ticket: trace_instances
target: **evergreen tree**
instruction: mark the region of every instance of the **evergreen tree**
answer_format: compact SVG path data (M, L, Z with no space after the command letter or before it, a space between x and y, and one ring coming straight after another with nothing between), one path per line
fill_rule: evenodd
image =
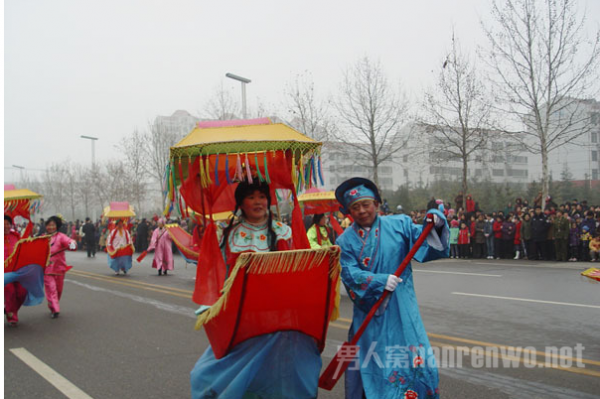
M569 169L568 164L564 162L563 166L563 170L561 172L561 180L558 186L558 196L559 196L558 200L562 203L567 202L565 201L570 201L574 191L574 187L572 182L573 176Z

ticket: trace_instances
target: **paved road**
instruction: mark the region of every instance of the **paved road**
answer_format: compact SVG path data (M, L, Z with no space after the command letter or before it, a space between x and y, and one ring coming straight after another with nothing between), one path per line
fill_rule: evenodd
M600 391L600 285L588 283L578 273L589 265L544 262L443 260L425 264L414 264L414 277L422 315L432 343L444 355L440 360L440 389L444 398L597 398ZM4 325L4 398L63 398L67 397L24 362L32 355L39 363L33 367L49 367L65 379L55 383L64 391L70 389L74 398L189 398L189 372L208 344L204 332L193 330L195 305L189 299L193 290L195 267L176 257L176 270L168 276L157 276L151 266L151 254L127 276L114 277L103 255L89 260L82 252L67 254L68 262L76 267L67 275L60 319L52 320L45 305L21 309L19 328ZM347 297L342 297L340 320L331 323L322 363L326 366L339 345L345 341L353 306ZM343 381L331 392L320 390L319 398L343 398ZM555 348L563 357L544 357L547 347ZM488 357L479 356L478 348L491 347ZM545 365L546 360L554 364L554 369ZM520 348L528 348L527 353L519 352ZM459 351L461 356L448 356Z

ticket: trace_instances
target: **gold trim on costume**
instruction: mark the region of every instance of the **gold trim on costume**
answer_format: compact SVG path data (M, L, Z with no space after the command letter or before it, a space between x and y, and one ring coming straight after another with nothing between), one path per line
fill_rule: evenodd
M167 232L171 238L175 243L178 249L182 250L187 255L193 255L188 258L193 258L198 261L199 253L193 251L184 245L169 231L169 227L177 227L181 228L182 227L177 224L166 224L165 227L167 230Z
M209 309L198 316L194 329L198 330L206 323L218 315L222 309L226 308L229 296L228 294L238 273L243 272L250 274L264 274L293 273L300 272L312 269L317 266L324 260L328 254L331 258L329 263L330 275L332 279L338 278L341 271L340 260L341 252L339 246L332 246L327 248L270 252L261 252L241 253L230 275L225 281L220 298ZM336 289L336 297L333 311L331 317L339 315L339 292L339 280Z
M15 245L11 254L5 261L4 259L4 267L7 268L16 252L17 249L20 244L25 242L29 242L41 239L48 239L48 254L45 263L44 267L48 265L49 260L51 256L51 239L50 241L51 235L41 235L43 236L25 238L23 239L19 239Z

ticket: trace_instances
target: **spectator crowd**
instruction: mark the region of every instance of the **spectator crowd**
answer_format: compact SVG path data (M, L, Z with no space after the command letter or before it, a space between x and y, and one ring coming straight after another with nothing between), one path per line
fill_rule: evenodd
M442 207L450 225L451 258L496 259L519 259L557 261L598 261L600 257L600 206L589 206L586 200L580 202L576 199L557 205L550 196L546 197L545 205L542 209L542 194L538 194L531 205L525 200L517 197L513 203L508 203L502 211L484 212L469 194L463 203L462 192L455 198L454 208L448 203L433 199L426 205L428 209ZM411 212L414 223L421 223L426 211Z
M531 205L527 200L517 198L500 211L484 212L472 196L459 193L454 200L454 204L432 197L424 209L411 211L407 213L416 224L422 224L428 209L441 209L446 216L450 227L450 257L457 259L526 259L530 260L595 262L600 260L600 206L575 199L557 205L549 195L542 209L542 194L538 194ZM98 220L93 223L88 217L85 221L64 221L60 231L77 242L79 250L86 250L88 257L94 257L97 251L104 251L109 230L107 221ZM153 231L158 227L158 215L150 219L134 219L130 226L130 231L137 253L147 250ZM191 235L198 233L193 222L185 219L170 219L168 223L177 223ZM383 215L405 212L401 205L393 213L385 199L379 211ZM41 219L34 227L34 236L45 234L45 221ZM331 243L335 243L336 234L326 223L322 223L326 234L330 237ZM340 219L335 215L342 229L351 225L350 219ZM305 218L307 230L313 222L312 216ZM284 223L290 218L284 214L281 219ZM24 229L25 225L16 225L17 229Z

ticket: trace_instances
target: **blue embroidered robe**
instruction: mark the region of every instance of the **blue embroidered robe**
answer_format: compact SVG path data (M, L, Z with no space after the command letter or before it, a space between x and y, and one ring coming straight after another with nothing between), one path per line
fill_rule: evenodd
M358 343L360 350L358 363L351 365L346 374L346 399L361 399L363 389L368 399L417 398L439 398L437 366L420 315L413 284L412 269L410 263L401 276L402 280L373 318ZM423 226L414 224L407 215L377 217L370 230L362 229L355 223L338 238L337 243L342 249L342 280L354 304L353 320L349 333L350 341L372 307L382 295L389 275L394 273L421 233ZM449 230L446 222L439 236L434 228L413 259L422 262L449 256ZM430 210L441 218L445 220L443 214L436 210Z

